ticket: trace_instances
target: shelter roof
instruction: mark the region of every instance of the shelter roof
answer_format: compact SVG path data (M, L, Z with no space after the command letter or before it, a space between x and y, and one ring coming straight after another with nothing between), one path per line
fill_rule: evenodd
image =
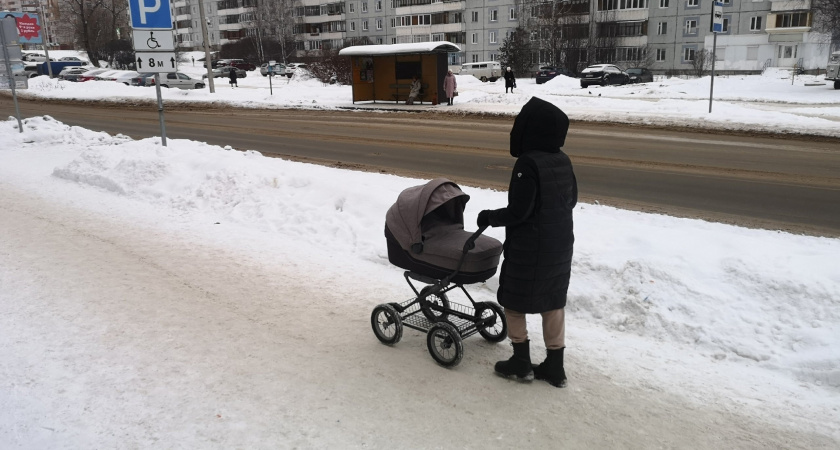
M339 51L339 55L344 56L367 56L384 55L407 54L438 53L460 52L462 50L456 45L447 41L436 41L432 42L411 43L399 44L377 45L369 45L353 46L345 48Z

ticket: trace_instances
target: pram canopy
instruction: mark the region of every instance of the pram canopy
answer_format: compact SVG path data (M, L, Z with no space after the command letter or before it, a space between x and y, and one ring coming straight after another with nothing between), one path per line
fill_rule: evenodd
M496 239L486 236L480 236L476 239L474 248L464 255L463 250L466 241L473 234L464 230L464 210L469 198L456 183L444 178L437 178L423 185L408 188L401 192L396 201L386 213L385 233L388 244L389 261L396 266L435 278L442 278L457 269L459 261L464 257L459 273L452 281L458 283L471 283L483 281L495 274L502 251L502 244Z

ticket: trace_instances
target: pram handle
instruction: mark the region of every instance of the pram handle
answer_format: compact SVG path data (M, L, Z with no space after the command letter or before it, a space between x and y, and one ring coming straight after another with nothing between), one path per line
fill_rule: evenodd
M466 241L463 249L463 253L466 254L470 250L475 249L475 242L482 234L486 230L487 226L482 226L472 235Z

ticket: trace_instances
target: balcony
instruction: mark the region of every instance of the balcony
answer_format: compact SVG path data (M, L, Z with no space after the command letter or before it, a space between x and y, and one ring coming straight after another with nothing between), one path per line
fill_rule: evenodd
M771 12L792 11L805 11L811 9L811 0L786 0L784 1L771 1Z

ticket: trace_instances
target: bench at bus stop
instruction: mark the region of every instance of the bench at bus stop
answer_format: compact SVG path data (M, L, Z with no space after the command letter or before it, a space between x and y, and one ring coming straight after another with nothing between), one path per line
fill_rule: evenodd
M403 101L407 100L411 89L411 83L398 83L394 84L390 84L389 87L392 91L392 96L396 102ZM421 83L421 88L420 92L416 98L416 101L420 102L424 97L428 89L428 83Z

